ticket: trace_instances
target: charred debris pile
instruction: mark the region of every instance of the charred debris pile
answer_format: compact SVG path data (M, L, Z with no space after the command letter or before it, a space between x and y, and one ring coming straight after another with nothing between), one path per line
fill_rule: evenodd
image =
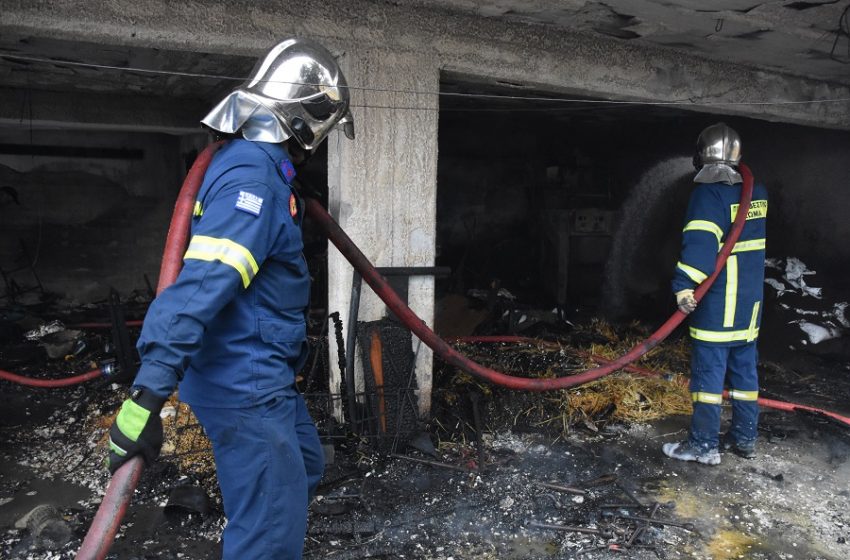
M638 362L636 372L622 372L574 389L542 394L517 393L483 384L463 372L436 361L431 419L427 425L391 417L410 408L392 407L389 392L368 383L360 397L359 419L372 418L371 427L348 423L347 396L328 393L327 337L337 334L326 317L319 317L312 331L309 370L302 373L301 383L326 445L327 471L311 509L306 558L593 558L624 551L632 558L654 558L698 548L707 529L693 512L677 510L674 501L658 501L658 469L618 448L622 440L642 439L642 423L691 412L687 381L689 350L685 339L669 340ZM4 405L0 420L0 461L37 478L88 490L88 496L56 509L69 528L67 542L54 547L25 524L8 528L0 544L0 557L71 558L93 517L108 478L103 462L106 431L125 393L120 363L138 335L138 323L150 298L138 293L116 310L116 301L60 308L52 301L3 307L0 355L4 368L38 378L55 378L114 363L118 376L60 389L33 389L2 382ZM207 558L224 522L210 447L190 409L174 397L162 410L166 436L161 462L146 470L114 550L152 556L177 546L184 558ZM619 356L649 333L640 323L613 326L597 319L574 325L560 319L541 321L542 313L508 314L514 325L493 324L477 332L505 332L505 326L535 337L511 342L455 342L462 351L480 363L520 377L554 377L582 372L602 359ZM25 485L16 478L0 493L0 508L14 508ZM385 325L358 333L365 363L375 338L388 331ZM840 323L841 306L830 306L820 320ZM385 339L384 348L407 347L405 360L411 360L410 346ZM193 552L183 535L208 545ZM538 327L516 329L531 317ZM404 438L391 429L404 423ZM781 433L766 423L768 437ZM775 472L768 483L781 484ZM783 368L769 361L765 368ZM791 328L805 332L796 322Z

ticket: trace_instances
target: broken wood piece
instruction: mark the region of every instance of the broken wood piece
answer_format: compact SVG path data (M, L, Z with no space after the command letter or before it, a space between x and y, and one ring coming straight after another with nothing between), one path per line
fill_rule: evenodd
M394 453L389 455L394 458L401 459L423 464L467 473L471 473L476 471L467 468L431 460L423 459Z
M375 382L378 401L378 410L381 428L381 433L387 433L386 420L386 414L383 387L384 383L382 353L382 344L377 330L373 330L371 334L370 357L370 363Z
M572 494L577 495L586 495L587 491L574 487L555 484L551 483L541 482L537 482L536 485L540 487L558 491Z

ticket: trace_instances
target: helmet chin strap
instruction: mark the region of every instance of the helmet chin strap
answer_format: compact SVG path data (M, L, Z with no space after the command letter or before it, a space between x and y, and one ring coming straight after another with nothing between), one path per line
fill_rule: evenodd
M699 183L724 183L730 185L734 185L742 182L743 180L739 172L730 164L717 162L719 163L710 163L703 165L694 178L694 182Z
M314 154L316 150L306 150L293 138L286 142L286 148L289 153L293 165L300 167L304 165Z

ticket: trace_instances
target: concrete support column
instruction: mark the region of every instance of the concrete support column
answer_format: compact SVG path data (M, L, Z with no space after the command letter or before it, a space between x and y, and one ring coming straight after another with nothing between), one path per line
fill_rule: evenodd
M329 137L329 211L375 266L433 266L435 253L438 97L434 94L439 88L439 65L437 59L421 52L409 53L385 49L348 51L340 60L349 83L358 85L352 91L352 109L355 118L356 140L352 142L338 132ZM344 325L348 324L352 266L331 246L328 257L329 277L329 312L339 311ZM432 278L411 278L408 289L409 305L429 326L433 326L434 286ZM416 370L420 414L429 414L431 401L432 357L430 349L422 345L418 352ZM364 282L359 317L361 321L377 320L387 314L387 308ZM338 392L341 382L337 361L331 358L331 391ZM362 380L362 359L358 349L355 372L357 380ZM329 337L331 357L337 356L335 338ZM414 336L413 350L421 345Z

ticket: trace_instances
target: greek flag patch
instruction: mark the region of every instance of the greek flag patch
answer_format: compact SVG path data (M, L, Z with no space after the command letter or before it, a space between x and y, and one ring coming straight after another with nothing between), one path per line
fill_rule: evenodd
M236 209L241 210L254 215L259 216L263 202L263 198L257 196L249 192L240 191L235 206Z

